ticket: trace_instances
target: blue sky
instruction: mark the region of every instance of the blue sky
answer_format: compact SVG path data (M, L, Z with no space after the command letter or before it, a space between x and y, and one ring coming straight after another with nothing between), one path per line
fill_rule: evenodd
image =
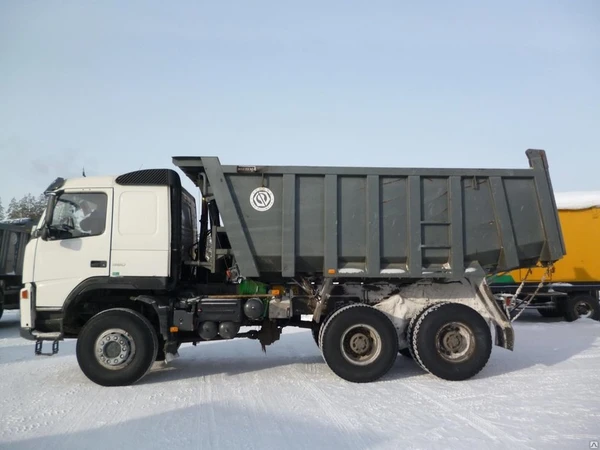
M144 167L171 167L171 155L218 155L223 163L438 167L527 167L526 148L547 149L555 190L600 190L600 1L567 1L440 2L362 1L234 1L122 2L105 0L97 2L35 2L5 1L0 3L0 193L5 207L12 196L41 192L56 176L78 176L83 165L88 175L115 174Z

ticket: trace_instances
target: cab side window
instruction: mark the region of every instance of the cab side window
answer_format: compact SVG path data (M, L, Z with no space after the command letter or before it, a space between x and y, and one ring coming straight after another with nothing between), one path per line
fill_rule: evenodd
M58 239L77 238L102 235L106 228L107 204L107 196L103 193L87 193L64 193L59 196L54 210L50 227L52 230L58 232Z

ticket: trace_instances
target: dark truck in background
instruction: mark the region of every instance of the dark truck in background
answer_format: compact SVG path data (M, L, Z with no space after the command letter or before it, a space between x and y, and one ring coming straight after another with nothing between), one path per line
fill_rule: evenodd
M23 219L18 219L8 220L0 222L0 319L5 310L19 309L19 292L22 286L22 275L24 254L33 224L33 220L27 218Z

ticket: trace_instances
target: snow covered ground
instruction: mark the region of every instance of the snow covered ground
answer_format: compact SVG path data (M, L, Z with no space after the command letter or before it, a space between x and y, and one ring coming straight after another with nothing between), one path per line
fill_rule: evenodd
M158 365L137 385L121 388L103 388L89 382L79 370L74 354L75 341L62 342L60 353L52 357L33 357L33 344L18 337L18 312L7 311L0 322L0 448L97 449L171 448L184 449L317 449L321 448L362 449L434 448L445 449L524 448L589 449L591 441L600 440L600 324L587 319L569 323L540 318L535 311L524 313L515 325L517 342L514 353L495 347L489 365L475 379L457 383L445 382L424 373L410 360L399 355L396 365L384 380L366 385L350 384L336 377L325 365L308 331L291 329L263 354L257 341L241 340L182 346L179 358L166 369Z

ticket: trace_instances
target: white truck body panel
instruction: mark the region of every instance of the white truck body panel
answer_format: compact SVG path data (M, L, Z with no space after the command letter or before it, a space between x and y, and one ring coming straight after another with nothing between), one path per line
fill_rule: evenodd
M148 276L165 277L169 276L170 260L170 209L169 193L167 188L148 186L123 186L115 189L115 207L110 276Z

